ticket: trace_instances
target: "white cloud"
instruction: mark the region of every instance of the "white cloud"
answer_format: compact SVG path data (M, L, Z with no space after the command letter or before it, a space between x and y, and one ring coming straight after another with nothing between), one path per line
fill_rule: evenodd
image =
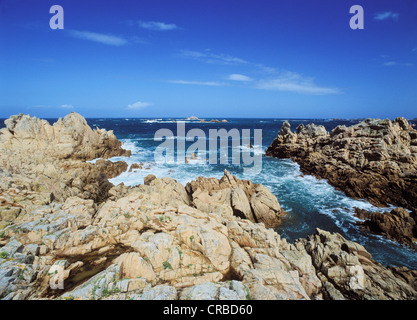
M399 16L399 13L394 13L390 11L386 11L388 12L383 12L375 13L374 16L374 20L385 20L389 19L398 20Z
M170 80L169 83L178 84L195 85L215 86L221 86L226 84L218 82L202 81L195 81L177 80Z
M92 32L86 31L69 30L67 31L69 35L75 38L96 42L108 45L116 46L120 46L124 45L128 43L128 41L124 38L111 35Z
M238 57L233 56L226 54L222 54L212 53L210 49L207 49L202 52L201 51L185 50L180 51L179 57L192 59L203 62L208 64L229 65L233 65L246 66L254 69L257 73L272 74L277 73L277 69L272 67L266 66L262 64L256 63L251 62Z
M305 77L298 73L285 71L278 71L278 69L266 66L265 65L251 62L232 56L224 54L213 54L210 50L200 51L181 50L180 57L190 58L207 63L227 65L236 65L254 68L258 73L267 74L269 78L265 78L260 80L253 79L243 74L231 74L225 79L229 80L252 83L248 87L265 90L270 90L292 92L301 94L318 95L339 94L344 93L339 88L318 86L312 78ZM168 82L173 83L218 86L223 86L232 85L229 83L192 81L177 80Z
M138 101L138 102L131 104L130 103L127 107L127 109L134 110L142 109L148 107L152 105L152 103Z
M261 72L269 74L273 74L278 72L277 69L272 67L266 66L262 64L255 64L255 65Z
M67 104L64 104L60 106L61 108L68 109L75 109L75 107L71 105Z
M204 52L184 50L182 50L180 54L180 56L197 60L210 64L236 65L247 64L248 62L242 59L232 56L224 54L216 54L212 53L208 50Z
M173 30L180 29L177 25L173 24L168 24L163 22L151 21L142 21L140 20L136 22L139 27L150 30L159 31L168 31Z
M256 88L260 89L280 91L297 93L301 94L316 95L339 94L342 93L340 89L337 88L323 87L316 85L313 78L308 78L304 77L299 74L291 72L287 72L282 74L277 78L266 80L262 80L257 83Z
M245 75L239 74L230 74L228 78L227 78L228 80L239 81L245 82L252 81L253 79Z
M311 95L317 95L340 94L343 92L338 88L324 87L316 85L313 78L307 78L292 72L282 73L278 78L258 80L252 85L250 87L258 89L280 91ZM170 80L169 83L178 84L193 85L216 86L229 86L229 83L210 81L199 81L177 80ZM236 81L253 81L255 80L243 75L236 74L228 76L230 81L230 76Z
M383 63L384 66L400 66L411 67L415 65L412 63L401 63L394 61L391 61Z

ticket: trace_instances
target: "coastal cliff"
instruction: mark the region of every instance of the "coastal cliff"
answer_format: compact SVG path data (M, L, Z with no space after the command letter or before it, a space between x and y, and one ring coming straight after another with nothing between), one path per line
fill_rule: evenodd
M102 160L92 163L84 162L98 157L129 156L111 131L92 130L80 115L72 113L51 126L46 121L22 115L14 116L6 121L6 128L0 130L0 216L0 299L133 299L138 300L161 299L217 299L221 300L270 299L417 299L416 271L403 268L384 267L373 259L363 246L345 239L340 235L317 229L315 234L290 244L271 228L279 224L284 213L277 199L264 185L238 179L226 171L221 179L200 177L184 186L174 179L149 175L142 184L132 187L112 184L107 180L127 170L127 163ZM62 280L63 289L50 287Z

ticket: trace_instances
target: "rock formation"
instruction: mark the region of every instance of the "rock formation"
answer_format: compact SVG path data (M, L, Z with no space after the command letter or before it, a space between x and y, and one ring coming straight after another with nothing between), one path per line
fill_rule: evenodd
M363 247L338 235L319 230L312 236L290 244L267 225L274 225L282 212L277 199L264 187L245 180L238 180L226 171L222 179L198 178L185 187L173 179L148 176L144 184L132 187L110 185L107 178L127 169L127 165L103 160L93 164L80 161L99 155L125 154L115 139L103 149L93 144L102 141L73 134L78 143L57 136L64 131L39 120L20 116L10 119L0 138L0 158L2 162L0 177L0 299L133 299L140 300L163 299L221 299L416 299L416 272L405 268L386 268L374 261ZM64 157L55 154L63 142L75 153L74 157L69 153ZM54 131L44 136L37 132L35 140L24 133L22 127L31 132ZM89 135L89 129L82 126L82 132ZM73 114L69 117L74 121L79 117Z
M2 167L0 187L4 189L10 188L18 181L22 189L49 193L52 199L64 200L69 196L79 196L85 199L104 200L107 196L107 192L112 186L107 179L118 175L127 169L127 164L121 161L115 162L100 160L95 164L88 163L84 161L99 158L105 159L115 156L129 156L130 152L121 148L121 142L114 136L113 132L102 129L92 130L82 116L73 112L51 125L47 121L21 114L11 117L5 121L6 127L0 130L0 163Z
M14 223L3 230L0 264L0 297L7 299L32 299L45 298L68 299L319 299L416 299L417 295L414 281L415 277L409 270L391 270L373 261L370 254L360 245L346 240L339 235L320 230L313 236L290 245L274 231L259 223L233 216L226 217L220 213L206 213L191 206L186 189L172 178L156 178L146 185L129 188L128 194L116 200L109 200L99 207L91 200L84 200L77 197L69 198L63 203L51 203L47 205L34 205L14 219ZM64 286L63 290L49 288L51 283L60 283L56 270L60 270Z
M318 276L322 283L324 298L335 299L353 299L379 300L392 299L397 300L402 299L406 299L411 296L415 295L416 285L403 280L397 281L403 277L399 277L396 272L384 267L372 260L371 255L359 244L346 240L338 234L334 234L318 229L314 235L302 240L298 241L297 246L302 244L311 257ZM409 274L410 270L403 268L402 272Z
M290 158L299 164L302 172L321 178L327 179L330 184L343 191L350 197L363 198L378 206L385 206L391 204L413 210L417 207L417 133L404 118L397 118L393 121L374 119L368 119L350 127L338 126L331 133L327 132L323 126L318 126L314 124L300 125L295 132L291 131L290 124L285 121L277 137L266 151L266 155L281 158ZM362 211L361 216L369 219L363 225L370 230L401 242L413 245L417 234L414 228L415 220L407 214L389 214L385 215L368 213L367 215Z
M398 118L393 121L387 120L369 119L349 127L339 126L328 133L323 126L317 126L313 124L299 126L296 133L292 132L288 122L284 123L277 137L266 151L266 155L281 158L291 158L300 165L302 172L326 179L334 186L343 191L351 197L368 199L372 203L378 205L392 204L410 209L417 207L417 131L412 128L404 118Z
M90 160L98 158L109 158L115 156L129 156L130 152L121 148L121 143L115 136L112 131L108 131L101 129L92 130L82 116L72 111L70 114L63 118L58 119L58 121L51 126L47 121L21 114L11 117L5 121L6 127L1 130L1 141L4 143L9 143L11 148L30 150L39 155L60 159L70 159Z
M407 245L417 250L417 214L415 211L409 212L403 208L396 208L388 212L369 212L365 210L356 208L356 216L365 221L358 222L365 229L374 233L380 234L389 239L394 240Z
M276 197L265 187L261 184L254 184L250 181L246 180L240 180L233 176L225 169L224 175L220 180L213 178L208 178L200 177L186 185L187 192L190 194L193 205L198 209L204 212L217 212L227 216L238 216L256 222L263 222L266 227L277 227L281 222L281 218L284 214Z

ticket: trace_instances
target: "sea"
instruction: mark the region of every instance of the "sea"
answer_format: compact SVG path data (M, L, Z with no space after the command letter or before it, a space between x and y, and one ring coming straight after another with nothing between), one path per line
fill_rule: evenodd
M113 157L111 161L124 160L129 166L135 163L141 164L141 168L125 172L110 181L116 185L120 183L130 186L141 184L149 173L159 177L171 177L184 185L200 176L222 178L225 169L240 179L250 180L255 183L260 183L269 188L279 201L286 214L280 226L274 230L291 243L300 238L304 238L315 233L316 228L332 232L337 232L347 239L363 245L371 254L373 259L386 266L405 266L411 269L417 269L417 252L401 244L363 230L357 224L360 220L354 216L355 207L375 212L391 211L394 207L379 208L362 199L352 199L328 184L326 180L302 174L298 165L289 159L278 159L264 156L264 152L276 137L284 121L288 120L293 131L301 124L307 125L312 122L318 125L322 125L329 131L340 125L348 126L359 123L362 119L272 119L226 118L227 122L210 121L215 119L205 118L206 122L184 118L90 118L86 120L92 128L103 128L114 131L117 138L123 142L123 148L131 150L131 157ZM210 129L236 129L242 134L244 129L250 129L253 147L250 152L262 159L262 168L257 172L244 171L245 165L232 163L232 153L237 147L242 152L248 152L247 145L235 146L229 141L228 150L229 162L212 164L202 158L186 163L161 163L155 160L155 151L164 141L155 141L155 134L161 129L174 134L166 139L178 140L178 123L184 124L186 134L192 129L201 129L210 141ZM255 129L262 129L262 145L255 145L253 140ZM209 142L207 142L207 159L210 152L219 153L220 143L217 150L209 150ZM194 142L186 141L186 149ZM57 119L47 119L52 123Z

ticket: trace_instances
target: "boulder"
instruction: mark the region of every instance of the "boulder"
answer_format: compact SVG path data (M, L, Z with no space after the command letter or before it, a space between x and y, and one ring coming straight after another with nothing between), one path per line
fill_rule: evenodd
M90 160L97 158L108 158L116 156L129 156L130 152L121 148L121 142L117 140L112 131L107 131L103 129L92 130L88 125L86 120L76 112L72 112L65 117L58 119L58 121L51 126L47 121L21 114L12 116L5 121L6 128L2 129L1 132L7 130L12 135L1 135L8 138L11 144L16 144L21 148L25 148L31 150L36 150L37 153L42 152L49 156L60 159L65 159L69 158L73 159Z
M250 199L250 203L256 220L264 223L268 227L275 227L281 224L281 216L283 211L277 199L267 188L261 184L256 187L255 192Z
M417 213L414 211L410 212L403 208L396 208L388 212L368 212L368 211L356 208L356 216L363 220L358 223L361 227L369 231L382 235L387 238L407 245L413 248L417 249Z
M103 159L115 156L129 156L131 152L122 149L120 141L114 136L113 132L102 129L92 130L88 125L86 120L79 114L73 112L51 125L48 121L21 114L11 117L5 121L6 127L0 130L0 162L5 163L3 181L22 185L21 189L49 194L49 201L55 199L64 200L68 197L76 196L101 202L108 197L108 192L112 186L108 180L117 176L128 169L125 161L110 162ZM86 163L85 160L91 160L96 158L104 158L92 163Z
M149 185L152 181L156 179L156 176L152 174L147 175L144 179L144 183L145 185Z
M281 222L281 218L284 214L277 199L267 188L262 185L254 184L250 181L238 179L225 170L224 175L221 179L199 177L199 178L186 184L186 189L192 200L193 205L198 209L204 212L217 212L226 217L233 215L256 222L263 222L268 228L278 226Z

